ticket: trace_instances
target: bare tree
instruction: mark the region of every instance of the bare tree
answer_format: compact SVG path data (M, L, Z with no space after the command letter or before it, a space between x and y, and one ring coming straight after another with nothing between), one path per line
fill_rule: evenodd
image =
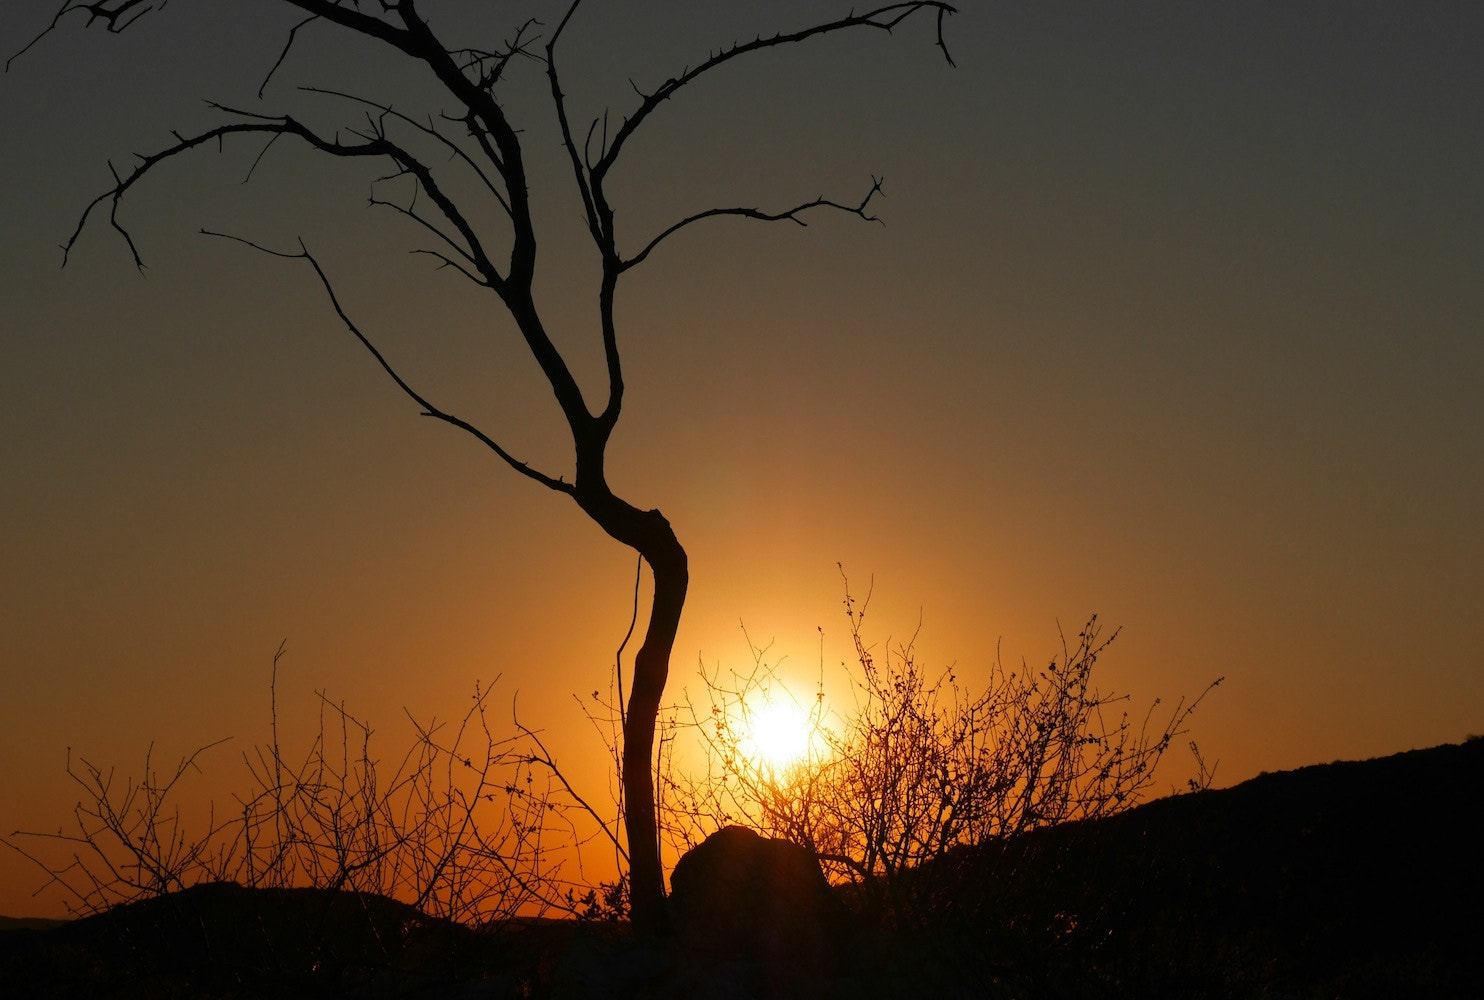
M297 141L327 158L368 160L403 182L403 196L371 199L414 223L431 241L423 251L495 296L539 367L566 422L573 450L569 474L553 474L526 463L502 445L500 437L443 408L405 378L355 319L319 260L301 240L294 249L273 249L235 234L231 238L311 268L339 319L423 413L472 435L519 475L572 500L606 533L638 552L652 573L652 599L623 714L622 782L634 921L644 931L664 930L665 913L652 773L655 726L688 584L687 554L661 511L641 508L612 492L605 468L606 447L623 408L625 383L614 309L618 281L670 237L695 223L721 216L799 224L811 210L833 210L871 220L870 205L881 184L874 180L859 201L818 197L780 208L714 207L678 219L652 233L620 241L606 182L634 135L664 104L699 78L742 57L857 28L891 31L915 14L934 17L944 58L943 21L955 8L932 0L900 2L721 48L645 93L637 89L622 117L603 115L584 128L573 126L558 60L561 39L582 1L566 2L549 30L535 20L517 26L504 44L491 49L453 42L439 34L416 0L276 0L303 13L266 72L272 79L306 30L338 31L380 45L432 74L440 89L441 116L420 120L365 96L335 92L347 117L328 130L264 101L266 78L256 108L210 105L219 117L211 128L184 134L115 175L115 183L88 206L65 247L69 254L91 217L103 210L140 267L143 259L118 211L124 198L160 164L199 149L217 148L240 137L270 146L279 139ZM534 292L538 239L522 132L502 91L512 67L522 59L541 64L585 225L600 261L598 327L606 369L606 395L600 408L590 409L567 358L550 337ZM18 56L63 24L76 21L120 32L165 9L169 0L62 0L51 22ZM258 11L274 4L246 4Z

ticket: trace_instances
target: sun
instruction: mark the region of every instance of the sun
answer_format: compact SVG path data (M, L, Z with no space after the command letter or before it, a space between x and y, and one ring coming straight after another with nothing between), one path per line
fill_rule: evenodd
M786 768L802 760L808 752L814 727L807 713L791 700L769 701L747 714L746 731L741 747L746 756L761 766L776 769Z

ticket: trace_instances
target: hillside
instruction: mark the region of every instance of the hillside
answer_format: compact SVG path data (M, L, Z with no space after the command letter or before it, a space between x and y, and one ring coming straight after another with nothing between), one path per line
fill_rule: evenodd
M1484 884L1484 859L1474 811L1484 789L1484 740L1359 762L1341 762L1264 775L1231 788L1161 799L1109 819L1042 831L1014 842L964 851L918 873L915 889L931 933L967 935L999 960L1006 978L1041 983L1051 994L1171 996L1484 997L1484 979L1477 958L1484 927L1479 901Z

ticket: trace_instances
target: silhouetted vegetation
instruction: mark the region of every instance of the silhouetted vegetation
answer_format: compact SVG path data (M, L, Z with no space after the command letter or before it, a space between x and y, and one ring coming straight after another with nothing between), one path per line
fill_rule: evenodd
M393 766L384 765L372 746L372 728L320 691L319 729L299 754L279 727L276 684L282 648L274 655L270 692L271 740L241 755L247 780L228 806L215 799L206 808L183 807L183 782L220 743L195 750L162 775L147 752L140 778L126 777L68 753L67 773L81 795L69 825L55 832L17 832L0 842L31 859L46 876L41 890L56 890L69 910L82 916L212 882L236 883L257 889L318 889L394 898L432 918L482 927L552 910L582 913L580 887L565 879L562 865L576 862L573 815L585 809L554 782L537 736L515 724L497 733L486 708L493 688L477 688L464 717L452 725L409 719L414 737Z
M517 920L485 932L428 917L412 908L364 893L206 886L132 904L52 929L10 929L0 932L0 980L17 996L262 997L293 995L376 997L741 996L1069 998L1273 998L1347 1000L1409 996L1462 1000L1484 995L1484 973L1476 959L1484 918L1477 901L1484 870L1468 799L1484 780L1484 740L1361 762L1338 763L1261 776L1238 786L1156 800L1117 815L1038 829L983 845L958 848L903 875L906 889L932 901L920 926L904 930L858 920L839 971L823 983L815 970L800 970L807 994L761 978L735 959L708 961L675 945L632 938L623 924ZM777 987L766 995L738 984L764 981Z
M1158 765L1178 738L1186 735L1190 716L1219 678L1195 699L1162 711L1157 699L1141 714L1130 713L1127 696L1101 689L1093 676L1096 663L1119 633L1105 634L1095 615L1072 639L1062 635L1062 654L1041 668L1008 669L996 653L983 688L965 686L951 668L933 674L917 661L912 639L874 647L862 632L869 599L858 601L848 593L844 601L856 662L850 674L853 700L828 707L822 687L810 701L811 744L802 760L781 767L747 752L749 716L771 699L789 698L756 646L753 669L724 683L719 674L706 675L708 704L687 706L685 725L702 735L708 767L700 774L669 773L667 825L688 846L728 823L741 823L814 850L833 881L850 884L855 902L905 926L920 921L922 899L902 891L905 873L962 847L1001 841L1034 829L1111 815L1139 803L1154 785ZM1192 741L1201 769L1191 788L1209 785L1211 774Z

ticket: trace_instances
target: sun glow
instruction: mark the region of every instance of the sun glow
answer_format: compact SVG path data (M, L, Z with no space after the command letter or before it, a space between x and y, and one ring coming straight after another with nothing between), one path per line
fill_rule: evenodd
M809 715L799 706L790 700L768 701L749 713L745 722L746 734L741 747L744 753L758 765L777 769L787 767L801 761L809 751L814 727Z

